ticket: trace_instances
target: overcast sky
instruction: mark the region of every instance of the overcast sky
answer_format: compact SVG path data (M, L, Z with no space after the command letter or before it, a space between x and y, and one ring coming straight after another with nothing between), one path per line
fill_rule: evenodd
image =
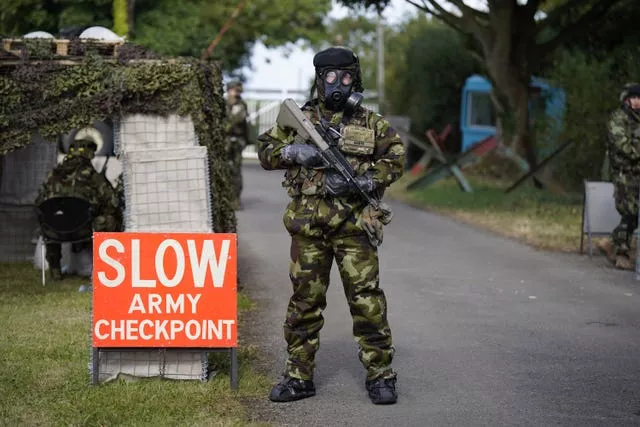
M307 84L313 76L314 72L312 61L315 52L310 50L296 49L286 59L282 49L267 49L260 43L255 46L252 58L253 71L247 71L248 80L245 85L245 90L254 88L279 90L286 89L307 89ZM384 11L383 16L387 21L393 23L399 21L404 16L416 13L415 8L404 0L391 0L391 5ZM336 4L334 0L334 5L329 17L336 18L346 17L350 10Z
M252 89L271 89L281 91L285 89L295 90L300 89L307 90L307 84L314 74L312 63L314 52L309 50L295 49L287 59L284 55L282 49L267 49L261 44L256 44L252 58L253 71L245 71L248 77L245 87L245 91ZM403 0L391 0L390 6L384 11L383 16L386 21L393 24L411 15L419 12L415 7ZM348 14L349 10L336 4L334 0L334 7L330 14L331 17L340 18ZM485 2L482 0L465 0L466 4L477 7Z

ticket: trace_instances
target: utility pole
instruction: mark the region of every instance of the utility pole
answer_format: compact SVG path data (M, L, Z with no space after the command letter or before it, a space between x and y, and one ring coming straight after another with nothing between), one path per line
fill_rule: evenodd
M385 108L384 83L384 30L382 22L382 14L378 13L377 30L377 84L379 111L382 115L386 113Z

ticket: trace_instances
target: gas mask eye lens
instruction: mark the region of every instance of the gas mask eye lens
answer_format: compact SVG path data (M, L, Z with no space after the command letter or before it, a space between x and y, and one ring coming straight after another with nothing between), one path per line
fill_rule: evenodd
M342 75L341 81L342 85L347 86L351 85L353 81L353 77L352 74L347 72Z
M337 73L334 71L328 71L325 76L325 81L330 84L333 84L337 79Z

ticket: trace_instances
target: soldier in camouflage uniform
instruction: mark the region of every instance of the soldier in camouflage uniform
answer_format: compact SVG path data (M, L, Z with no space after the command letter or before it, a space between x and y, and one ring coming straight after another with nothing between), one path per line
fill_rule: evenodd
M634 269L634 263L630 256L630 245L633 234L638 225L638 200L640 192L640 85L630 83L621 94L622 107L613 113L608 124L608 148L610 160L610 174L614 187L614 196L617 209L621 217L620 223L612 233L611 238L598 243L598 247L617 268L629 270Z
M227 100L226 104L227 122L226 126L227 138L227 158L229 163L231 180L235 192L238 208L243 185L241 169L242 163L242 151L246 147L248 138L248 109L247 105L241 97L242 89L242 83L238 81L232 81L227 86Z
M120 213L124 215L125 203L124 184L123 179L123 175L124 174L120 173L116 180L116 184L114 188L115 205L117 206ZM123 227L123 223L119 230L120 231L124 231Z
M289 354L283 379L271 389L270 399L279 403L315 396L313 377L315 355L319 347L319 334L324 322L322 313L326 305L326 296L332 263L336 260L353 320L353 335L359 347L359 358L367 372L365 385L373 404L396 403L396 374L391 366L395 350L387 317L387 304L383 290L379 286L379 265L377 247L371 242L365 228L374 228L381 240L382 225L361 197L343 177L331 169L323 169L318 150L314 146L295 139L294 131L275 126L258 138L258 154L262 167L267 170L286 169L283 185L291 198L283 217L285 227L291 236L291 259L289 272L293 288L284 323L284 334ZM399 137L382 116L361 107L349 118L343 117L345 102L352 91L361 92L363 88L359 60L350 49L335 47L318 52L314 58L316 77L314 88L319 96L303 105L302 111L317 126L320 117L327 119L343 135L338 146L357 174L358 183L367 191L383 193L385 188L401 176L405 159L405 149Z
M69 153L64 159L49 175L47 180L43 183L35 202L36 206L53 197L74 196L91 202L93 218L93 231L119 231L122 221L122 216L117 206L117 198L113 188L104 174L98 173L92 165L92 161L97 147L93 141L87 140L76 140L70 145ZM57 243L47 243L46 248L46 259L49 265L51 277L55 280L62 279L61 264L61 245Z

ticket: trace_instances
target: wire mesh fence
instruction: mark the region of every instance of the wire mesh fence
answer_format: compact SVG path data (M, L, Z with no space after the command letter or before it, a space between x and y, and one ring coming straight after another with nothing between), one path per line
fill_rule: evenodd
M156 150L149 152L133 151L123 155L123 178L125 193L125 230L130 231L170 231L211 232L212 213L209 201L208 180L209 174L205 147L188 147L190 148Z
M191 147L199 145L192 120L188 117L183 117L176 115L170 115L166 117L136 114L122 117L114 121L114 135L115 151L117 155L132 151L153 151L161 149L169 149L179 147Z
M57 145L43 139L35 134L30 145L8 153L0 158L0 262L23 262L33 260L36 248L38 225L34 203L42 184L56 164L57 158Z
M99 354L99 382L105 382L124 377L143 378L158 378L178 380L194 380L207 381L209 372L208 354L201 351L191 351L183 349L124 349L120 350L102 350ZM93 365L90 362L90 371Z

